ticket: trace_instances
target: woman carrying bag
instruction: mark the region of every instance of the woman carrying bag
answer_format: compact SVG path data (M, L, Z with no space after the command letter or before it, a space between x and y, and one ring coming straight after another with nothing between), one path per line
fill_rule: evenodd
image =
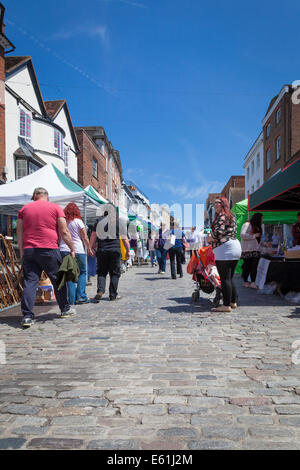
M171 246L168 251L169 255L171 271L171 278L176 279L177 277L176 272L182 279L183 275L182 264L182 260L184 245L183 245L186 241L183 231L175 227L174 222L171 226L170 237L170 242ZM176 259L176 265L174 264Z
M230 210L228 201L225 197L220 197L215 200L214 206L215 212L215 217L212 226L212 230L211 234L213 251L215 256L215 262L220 276L223 299L223 305L212 309L212 311L223 312L231 312L231 309L237 308L237 293L233 279L236 266L241 256L241 248L240 243L236 238L236 233L237 227L235 218Z

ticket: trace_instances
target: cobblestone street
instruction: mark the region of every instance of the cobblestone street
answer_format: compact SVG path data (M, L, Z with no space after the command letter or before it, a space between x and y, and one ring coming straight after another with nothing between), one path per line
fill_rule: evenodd
M56 305L37 307L37 323L27 331L20 328L20 312L18 308L0 314L0 339L5 342L7 363L0 366L0 449L183 449L300 449L300 365L292 364L292 343L300 338L300 309L275 296L261 295L251 289L244 289L238 277L240 307L231 313L211 313L213 295L203 296L197 304L191 305L193 283L190 276L185 274L183 279L171 280L169 274L157 275L157 268L139 266L122 275L119 292L122 297L119 301L109 303L107 295L99 304L90 304L76 307L77 315L63 320L58 317ZM91 298L95 293L95 287L88 287Z

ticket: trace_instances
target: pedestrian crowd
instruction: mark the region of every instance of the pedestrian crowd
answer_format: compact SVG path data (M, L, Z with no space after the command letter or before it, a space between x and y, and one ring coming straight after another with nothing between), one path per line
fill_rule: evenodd
M120 260L129 265L139 258L139 240L133 237L128 238L127 226L123 226L113 206L106 205L102 214L88 233L78 206L72 202L63 209L56 204L49 201L48 191L43 188L35 188L32 198L33 202L25 205L19 212L17 223L17 235L24 276L24 287L21 308L23 316L22 324L25 329L34 323L33 309L40 280L43 271L47 274L53 286L61 317L65 318L76 313L74 306L78 304L85 304L90 302L86 292L86 280L97 273L97 293L92 301L99 302L105 293L107 275L111 279L108 290L110 301L119 300L118 288L122 265ZM211 244L213 251L216 269L220 279L223 304L214 308L214 311L228 312L238 307L238 298L234 280L235 269L240 258L244 260L242 275L245 287L256 288L255 281L258 262L260 255L260 244L262 236L262 214L256 214L241 228L241 244L237 238L237 225L226 198L218 197L214 204L215 215L210 233L204 244ZM171 279L183 278L183 265L186 261L185 254L189 253L191 262L193 254L203 246L203 239L195 227L185 234L179 224L171 216L169 229L163 223L155 236L150 232L146 244L152 268L158 265L158 274L165 274L168 257L170 261ZM298 224L294 231L298 235Z

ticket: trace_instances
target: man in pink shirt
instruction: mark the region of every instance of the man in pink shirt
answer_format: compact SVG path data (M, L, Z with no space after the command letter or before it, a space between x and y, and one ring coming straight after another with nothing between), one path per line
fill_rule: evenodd
M19 211L17 223L17 228L18 244L23 265L24 283L24 287L21 305L23 316L22 327L27 328L33 324L34 315L33 310L36 298L36 293L42 271L46 272L52 282L55 292L57 302L61 311L61 318L67 317L71 314L76 313L74 309L71 309L67 299L67 287L66 285L58 291L57 286L57 274L62 261L62 257L58 248L58 240L60 235L70 249L72 257L75 257L75 253L72 239L66 223L64 212L58 205L50 202L47 190L43 188L35 188L32 198L34 202L27 204Z

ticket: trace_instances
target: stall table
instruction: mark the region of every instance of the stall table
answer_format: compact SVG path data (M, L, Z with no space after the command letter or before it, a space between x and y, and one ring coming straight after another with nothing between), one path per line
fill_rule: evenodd
M266 283L276 282L280 285L280 289L283 295L287 294L290 291L300 291L300 259L287 260L283 258L279 258L265 257L265 258L270 260L270 264L268 270L266 279Z

